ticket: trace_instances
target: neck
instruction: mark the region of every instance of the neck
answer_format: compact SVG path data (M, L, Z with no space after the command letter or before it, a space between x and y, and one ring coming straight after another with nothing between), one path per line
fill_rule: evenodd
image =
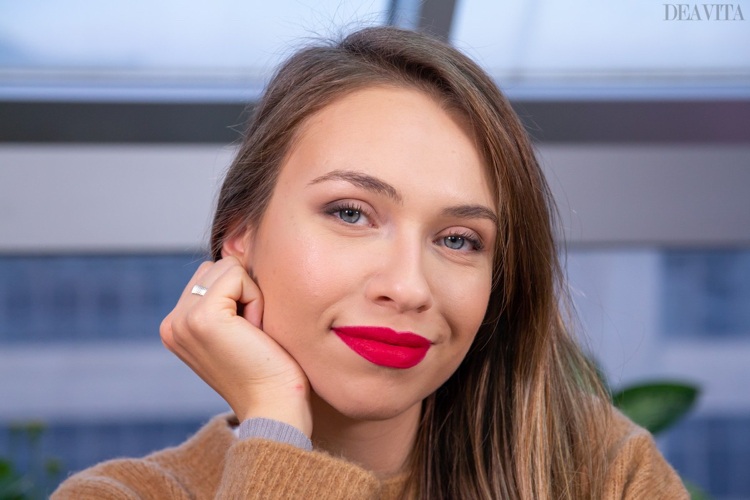
M421 404L416 405L396 417L380 420L361 420L343 415L313 393L312 398L313 420L313 431L312 440L316 448L322 449L335 456L341 456L371 471L381 479L393 476L406 470L409 457L414 445L421 415Z

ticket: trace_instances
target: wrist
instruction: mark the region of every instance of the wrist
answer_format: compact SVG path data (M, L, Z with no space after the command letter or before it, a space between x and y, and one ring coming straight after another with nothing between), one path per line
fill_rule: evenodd
M312 451L312 443L310 439L297 428L285 423L265 418L251 418L242 422L239 427L239 436L241 440L256 438L270 440L291 445L307 451Z
M309 438L312 436L312 429L313 425L311 408L308 394L305 389L304 393L297 393L285 398L277 397L263 399L243 410L234 412L241 422L255 418L267 419L277 421L291 426L297 429Z

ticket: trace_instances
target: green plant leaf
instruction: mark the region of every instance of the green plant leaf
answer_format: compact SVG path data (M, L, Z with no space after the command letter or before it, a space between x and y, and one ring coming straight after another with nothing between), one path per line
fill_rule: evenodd
M62 460L55 458L49 458L44 461L44 470L48 475L53 476L60 474L62 470Z
M612 395L613 404L637 424L655 434L671 426L691 409L695 402L699 393L699 389L693 385L677 382L658 381L650 383L644 383L628 386Z
M9 460L0 458L0 480L10 477L14 476L13 468L12 464Z
M699 487L693 483L689 481L683 479L683 483L686 488L690 494L691 500L710 500L711 497L704 491Z
M15 472L12 462L5 459L0 459L0 500L24 500L29 489L30 485L24 477Z

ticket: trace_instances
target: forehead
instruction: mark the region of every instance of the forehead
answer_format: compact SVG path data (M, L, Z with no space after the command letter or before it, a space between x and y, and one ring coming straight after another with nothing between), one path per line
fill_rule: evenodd
M467 120L454 111L448 111L433 97L422 91L407 88L382 86L367 88L352 92L334 101L306 119L298 131L281 172L281 179L292 174L296 177L313 179L331 170L344 168L377 176L387 181L406 185L427 184L435 191L442 190L447 197L471 198L494 208L494 204L485 163L478 149Z

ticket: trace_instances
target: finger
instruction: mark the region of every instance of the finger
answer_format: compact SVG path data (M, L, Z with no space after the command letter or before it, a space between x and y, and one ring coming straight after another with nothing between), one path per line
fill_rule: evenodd
M243 317L258 329L262 330L262 324L264 303L262 294L258 288L259 293L256 299L244 304ZM257 289L257 284L253 283L253 284Z
M216 269L216 273L223 270L222 274L214 279L204 297L206 297L211 301L218 298L227 298L234 302L244 306L243 316L250 321L257 327L260 323L262 314L263 304L262 294L259 288L238 261L231 265L223 266L223 269ZM215 270L211 270L212 275Z
M210 274L215 274L222 272L216 269L216 263L209 261L201 263L188 282L174 308L162 321L159 331L162 342L169 350L176 354L178 347L177 337L180 331L184 331L184 322L187 314L198 302L199 297L192 292L195 285L206 283L211 283L213 279Z
M196 296L200 294L193 294L193 289L197 284L207 289L213 286L214 282L228 269L241 265L237 259L233 257L229 257L216 262L208 261L201 264L196 271L184 289L181 298L189 298L191 295Z
M174 336L172 328L172 322L174 314L174 309L163 319L160 325L159 331L161 340L163 344L168 350L172 351L175 344L174 341Z
M203 287L203 279L211 268L215 266L214 262L206 261L201 263L185 287L181 295L180 299L187 297L192 294L192 288L197 284L201 284Z

